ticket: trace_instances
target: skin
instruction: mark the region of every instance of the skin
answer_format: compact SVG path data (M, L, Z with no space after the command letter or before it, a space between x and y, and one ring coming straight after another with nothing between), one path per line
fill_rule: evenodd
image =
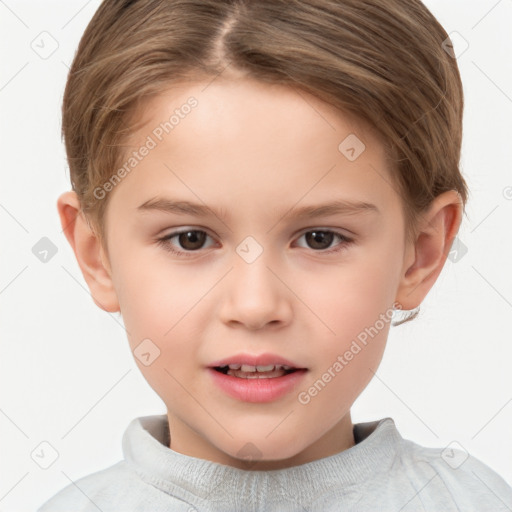
M259 450L251 469L276 469L301 464L340 452L354 445L350 408L379 367L389 330L389 321L307 405L298 401L298 394L313 385L349 347L358 334L398 303L404 311L419 306L441 271L461 221L462 206L455 190L440 194L420 220L418 238L406 244L401 199L394 187L381 144L372 130L315 97L286 86L263 84L250 79L218 78L214 81L182 84L147 102L143 113L146 123L129 140L128 151L138 149L155 128L193 95L199 103L110 193L106 213L106 248L87 223L75 192L66 192L57 199L61 222L96 304L107 312L121 311L132 351L147 337L160 349L160 356L147 367L134 358L144 376L166 405L173 451L244 469L249 468L239 452L250 442ZM293 392L271 403L246 403L227 396L213 384L206 367L214 361L241 352L278 354L309 370ZM198 202L224 211L225 218L136 211L138 206L157 195ZM360 200L375 204L380 213L340 214L302 220L294 217L293 207L321 204L334 199ZM204 244L181 245L177 236L167 243L177 250L189 253L190 257L176 256L157 243L157 239L184 227L206 232ZM349 134L355 134L367 147L353 163L337 147ZM235 250L248 235L254 238L264 251L249 265ZM346 245L336 236L317 246L304 235L316 229L336 231L354 240ZM338 246L340 252L324 253Z

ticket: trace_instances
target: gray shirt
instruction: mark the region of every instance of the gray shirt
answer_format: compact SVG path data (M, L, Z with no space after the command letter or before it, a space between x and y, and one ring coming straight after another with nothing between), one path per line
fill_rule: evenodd
M152 512L175 511L183 512L322 511L385 511L395 512L444 511L512 512L512 488L496 473L480 461L461 450L423 447L401 437L392 418L353 425L356 445L339 453L301 465L277 470L264 471L237 468L185 455L170 449L167 416L161 415L136 418L127 427L122 441L124 460L108 468L82 478L64 488L40 508L38 512Z

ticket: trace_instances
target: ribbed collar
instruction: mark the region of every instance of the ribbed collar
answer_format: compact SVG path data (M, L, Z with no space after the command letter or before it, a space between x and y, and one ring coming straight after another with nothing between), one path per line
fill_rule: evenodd
M191 503L198 503L203 499L215 504L215 510L235 510L240 503L266 503L266 510L272 510L272 504L279 502L309 503L335 489L351 492L351 488L372 479L375 475L389 470L403 439L397 430L393 420L389 418L354 425L354 436L357 444L348 449L333 455L300 465L282 469L264 471L258 470L245 470L185 455L168 448L168 423L166 415L138 417L128 425L123 437L123 450L126 462L146 481L164 492Z

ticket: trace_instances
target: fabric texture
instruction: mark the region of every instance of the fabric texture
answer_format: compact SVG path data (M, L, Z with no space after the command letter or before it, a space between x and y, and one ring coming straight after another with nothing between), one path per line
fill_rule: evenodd
M461 450L423 447L401 437L391 417L354 425L355 446L336 454L294 467L267 471L237 468L181 454L169 448L169 433L166 415L138 417L127 426L122 442L124 459L110 467L82 478L70 484L45 503L37 512L214 512L365 511L416 512L451 511L512 512L512 488L497 474L482 462Z

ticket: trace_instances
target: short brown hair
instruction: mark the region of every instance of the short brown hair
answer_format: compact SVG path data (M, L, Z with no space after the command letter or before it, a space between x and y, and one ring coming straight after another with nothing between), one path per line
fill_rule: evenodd
M63 102L63 132L73 189L79 196L82 209L103 241L104 213L108 198L97 200L94 189L106 182L123 161L123 140L135 130L134 113L145 100L166 90L179 81L216 76L225 71L267 82L289 85L307 92L356 117L377 132L386 150L397 191L403 199L407 238L415 236L418 217L441 192L456 189L465 207L468 191L459 169L462 135L463 89L456 61L445 49L449 40L446 31L420 0L104 0L83 34L68 77Z

